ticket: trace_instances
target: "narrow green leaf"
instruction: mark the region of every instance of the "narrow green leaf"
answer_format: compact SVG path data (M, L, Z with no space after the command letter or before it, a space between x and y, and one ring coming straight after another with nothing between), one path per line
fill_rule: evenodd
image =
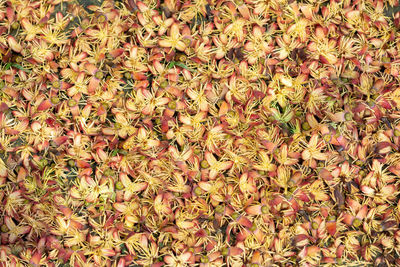
M24 71L25 71L29 73L31 71L26 69L25 68L18 64L14 63L12 63L12 66Z
M118 154L118 149L114 149L116 150L113 150L111 155L114 157L115 156Z
M168 69L170 69L175 66L176 62L174 61L172 61L168 63L167 68Z
M176 65L180 67L184 68L192 72L194 70L192 70L182 63L180 62L176 62Z

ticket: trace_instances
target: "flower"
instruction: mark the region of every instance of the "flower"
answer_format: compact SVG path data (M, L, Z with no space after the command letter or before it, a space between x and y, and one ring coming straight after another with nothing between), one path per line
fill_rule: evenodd
M210 170L209 174L209 178L211 179L215 179L220 172L227 170L232 167L233 163L232 161L227 161L217 160L213 154L211 152L207 151L205 153L205 159L209 165L209 170Z
M15 224L12 218L8 216L5 216L4 219L5 224L7 228L8 238L8 242L13 243L17 240L17 238L21 236L22 235L29 233L31 230L31 226L18 224L19 225Z
M302 159L310 162L314 160L319 160L324 161L328 159L328 155L320 151L324 148L324 144L322 142L318 142L318 135L315 134L311 136L310 140L303 151L301 155L302 155Z
M159 45L162 47L164 47L168 48L175 49L175 48L181 51L183 51L186 49L186 45L183 41L183 39L179 31L179 26L177 23L173 23L171 26L169 36L159 41Z
M168 266L175 266L179 267L188 266L190 257L192 256L192 253L190 252L185 252L181 254L177 256L176 256L172 254L164 257L164 261L167 265Z
M124 200L127 201L131 200L132 196L136 193L145 190L148 185L148 183L144 182L140 182L136 183L132 182L130 178L129 178L127 174L121 172L119 176L119 178L122 183L124 187Z
M394 13L396 1L269 1L133 1L104 1L88 5L73 1L19 1L0 1L0 200L2 204L0 261L6 265L139 266L307 266L356 264L398 266L400 234L398 230L400 157L399 91L399 35L400 15Z

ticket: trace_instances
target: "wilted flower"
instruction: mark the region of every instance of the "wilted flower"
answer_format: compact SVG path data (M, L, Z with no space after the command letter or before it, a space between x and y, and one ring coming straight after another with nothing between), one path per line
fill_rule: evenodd
M276 266L363 265L400 266L398 199L400 167L399 80L400 63L398 54L400 15L396 1L307 1L133 1L53 1L20 1L0 1L0 196L1 266L132 266Z

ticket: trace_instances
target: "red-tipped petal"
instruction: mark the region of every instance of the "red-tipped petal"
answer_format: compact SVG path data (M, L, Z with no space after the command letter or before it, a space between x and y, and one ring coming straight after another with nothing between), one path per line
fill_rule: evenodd
M249 9L246 4L241 4L243 5L238 6L239 13L241 14L243 18L248 19L250 18L250 13Z
M104 106L102 105L100 105L97 110L97 115L100 116L107 113L107 112Z
M327 222L326 225L326 229L328 233L332 236L334 236L336 232L336 222L332 221L334 222Z
M98 69L95 65L90 63L86 63L84 66L85 69L89 74L94 75L95 75L95 74L98 70Z
M126 266L126 262L125 258L120 258L118 262L117 267L125 267Z
M81 160L77 160L76 162L76 166L80 168L89 168L91 167L89 163L85 161Z
M243 226L249 228L253 227L252 226L252 222L246 217L242 216L238 219L238 223Z
M88 87L87 89L89 94L93 94L99 86L100 82L100 80L95 77L92 77L90 80L89 85L88 83Z
M125 204L121 203L114 203L113 206L117 211L123 213L125 210L126 212L127 206Z
M52 104L50 100L48 99L47 99L40 103L37 109L39 111L41 111L46 110L52 106Z
M142 182L140 183L135 183L132 189L132 191L137 192L145 190L147 188L148 184L147 182Z
M380 190L383 195L388 196L393 196L396 191L396 185L394 184L389 184L391 185L387 185L381 188L381 190Z
M133 74L133 78L136 80L147 80L147 76L146 75L142 73L136 73L138 72L134 73Z
M365 218L368 212L368 207L367 205L363 205L361 209L359 211L356 216L357 218L362 220L363 219Z
M211 191L212 187L212 185L208 182L200 181L198 184L201 189L207 192Z
M339 259L340 258L344 255L343 254L345 247L344 245L339 245L336 251L336 255Z
M62 136L58 137L55 137L53 140L54 143L58 146L59 146L65 143L68 139L68 137L66 136Z
M260 205L253 205L255 206L250 206L245 209L246 213L250 215L258 215L262 214L262 206Z
M310 242L310 240L309 240L307 235L303 234L299 234L301 235L296 235L293 239L294 244L298 247L302 247L308 245Z
M7 40L10 48L15 52L19 53L21 52L23 48L22 47L13 36L8 36Z
M9 23L12 23L14 21L15 17L15 13L13 9L14 8L8 7L7 6L6 11L7 21L8 19Z
M231 247L229 250L229 255L232 256L237 256L243 253L243 250L241 248L235 247Z
M116 58L123 54L124 50L123 48L119 48L114 50L113 50L108 53L113 57Z
M71 209L63 205L62 205L60 206L59 207L60 210L68 219L72 214L73 213Z
M219 114L219 116L225 115L229 110L230 108L228 103L224 101L223 101L220 107Z
M41 253L37 251L37 252L34 253L31 258L29 262L29 263L34 265L35 266L39 266L41 258Z
M324 168L319 172L319 176L323 179L327 181L331 181L333 178L332 174L327 170Z
M368 196L373 196L375 192L376 191L372 188L368 186L364 185L362 186L361 187L361 191Z
M346 213L345 215L344 213L343 219L342 221L346 224L350 226L351 226L355 217L353 215Z
M318 253L319 253L321 249L319 247L315 246L309 246L311 247L307 247L307 256L313 257L314 256Z

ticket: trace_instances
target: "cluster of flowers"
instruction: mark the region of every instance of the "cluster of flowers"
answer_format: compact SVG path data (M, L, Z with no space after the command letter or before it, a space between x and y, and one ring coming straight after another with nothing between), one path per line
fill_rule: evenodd
M390 12L399 0L298 0L179 0L101 1L53 0L0 0L0 266L213 266L282 266L359 265L400 266L400 217L399 186L400 164L400 13Z

